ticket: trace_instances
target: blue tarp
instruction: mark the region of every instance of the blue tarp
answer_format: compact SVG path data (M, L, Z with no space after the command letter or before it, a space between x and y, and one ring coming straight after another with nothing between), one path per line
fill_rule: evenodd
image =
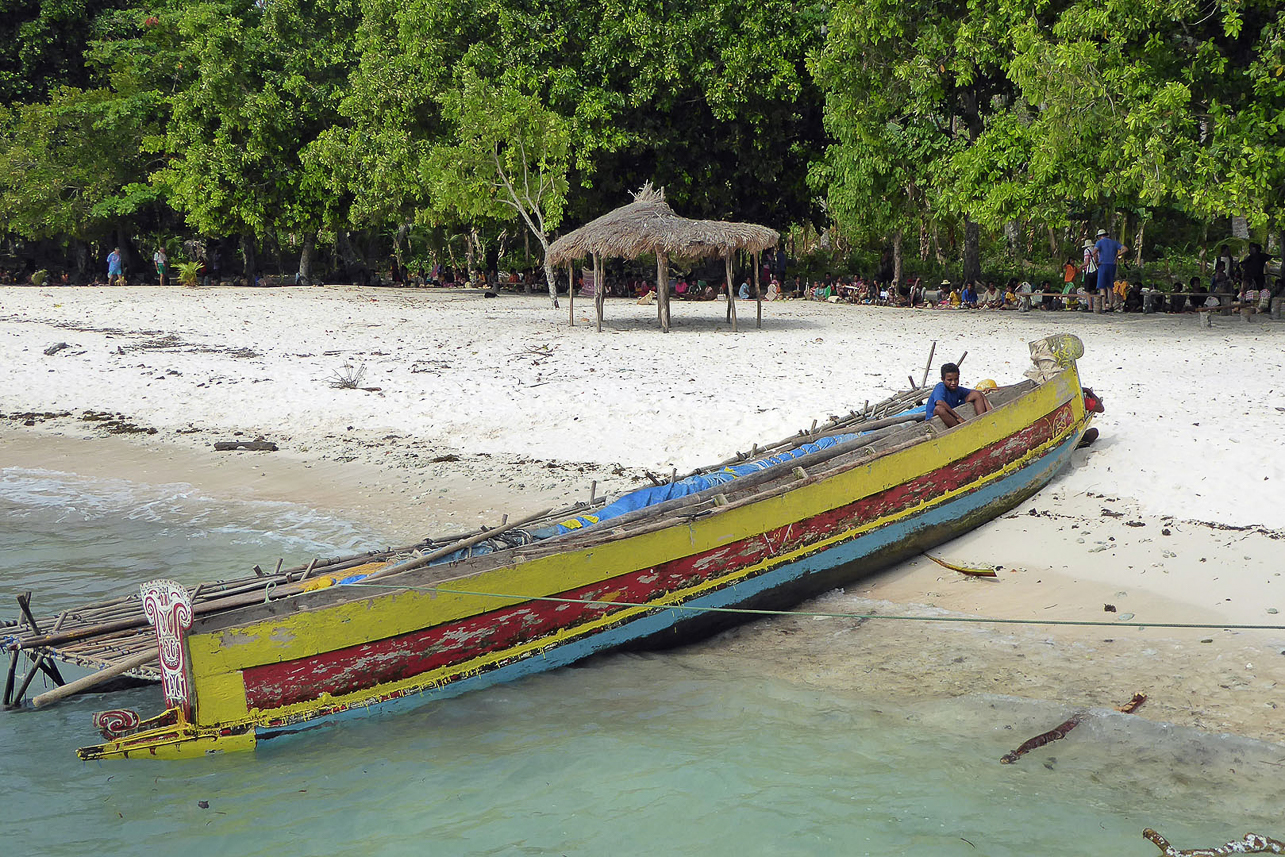
M856 439L867 432L855 432L822 438L787 451L744 464L728 466L716 471L691 476L673 483L639 489L623 496L593 513L574 517L553 525L533 530L511 531L495 538L452 553L431 564L435 565L452 562L524 544L549 539L608 521L630 512L694 494L756 472L788 463L794 459ZM896 416L918 412L921 408L913 408Z

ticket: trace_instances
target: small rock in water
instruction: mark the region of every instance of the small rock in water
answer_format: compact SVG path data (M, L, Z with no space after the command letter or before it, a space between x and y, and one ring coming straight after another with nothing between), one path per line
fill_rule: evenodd
M198 807L204 809L209 809L209 802L205 800L199 800L197 803Z
M1270 607L1266 609L1266 613L1274 615L1278 613L1278 608Z

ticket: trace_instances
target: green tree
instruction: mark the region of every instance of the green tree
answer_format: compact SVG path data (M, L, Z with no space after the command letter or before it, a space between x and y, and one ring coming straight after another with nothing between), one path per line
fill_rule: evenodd
M544 254L544 271L553 308L558 306L555 275L548 254L551 233L561 222L568 184L567 177L570 161L570 123L543 105L539 98L482 78L468 70L459 88L446 95L444 113L453 128L452 143L435 146L427 160L428 180L435 210L454 213L469 223L481 218L519 219L539 243Z
M1014 87L1005 74L1009 23L1033 4L1024 0L953 0L944 4L933 0L842 0L832 10L825 46L812 60L811 67L826 96L825 123L834 139L823 166L812 178L827 188L832 210L847 218L845 229L858 234L879 230L891 231L896 246L898 233L926 214L965 217L965 279L980 275L978 230L969 207L957 205L958 197L942 191L950 160L974 144L991 116L1006 111Z
M341 199L331 178L303 153L340 118L336 108L355 61L353 32L361 15L354 0L278 0L263 4L238 0L178 4L172 13L182 48L175 90L168 100L173 113L164 135L151 141L152 147L170 158L153 176L194 229L206 235L235 234L262 239L283 231L303 235L300 275L308 276L316 231L328 223Z

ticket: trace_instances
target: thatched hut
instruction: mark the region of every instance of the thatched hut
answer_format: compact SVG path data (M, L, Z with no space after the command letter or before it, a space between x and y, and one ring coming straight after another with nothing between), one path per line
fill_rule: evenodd
M552 264L569 264L588 255L593 259L597 326L601 331L604 304L603 261L605 257L635 258L653 253L657 260L657 299L659 320L663 331L668 332L670 324L668 276L668 258L695 259L719 257L724 259L727 278L728 319L736 330L735 294L732 278L732 257L739 250L754 255L754 283L758 324L761 328L762 311L757 259L763 250L776 246L780 237L775 230L755 224L688 219L678 216L665 201L663 189L655 189L648 183L635 195L633 202L606 214L556 240L547 251ZM574 321L574 289L572 285L572 325Z

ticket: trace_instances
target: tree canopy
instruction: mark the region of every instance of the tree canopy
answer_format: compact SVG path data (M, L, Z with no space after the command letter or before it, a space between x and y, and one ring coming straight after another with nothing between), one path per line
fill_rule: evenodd
M903 241L976 273L979 242L1012 246L1016 236L1048 235L1051 255L1094 221L1204 229L1235 216L1266 237L1278 235L1285 218L1285 13L1269 0L1137 0L1131 3L1060 0L839 0L813 3L778 0L173 0L0 0L10 50L0 61L0 232L15 240L88 248L122 240L239 241L245 253L298 254L301 272L317 245L330 249L332 267L374 268L391 252L404 261L452 258L459 241L512 255L514 235L544 247L563 224L576 225L618 205L647 180L664 187L675 208L690 216L755 220L780 229L830 230L849 253L894 249L900 274Z

